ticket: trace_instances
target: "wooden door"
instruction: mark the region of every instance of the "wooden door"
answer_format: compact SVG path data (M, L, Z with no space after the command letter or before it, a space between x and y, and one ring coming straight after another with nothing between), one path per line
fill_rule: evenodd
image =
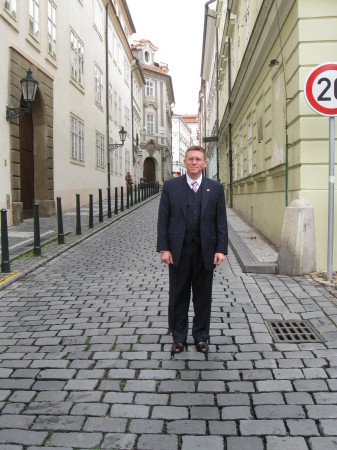
M148 183L156 181L155 170L155 163L153 159L154 158L146 158L144 162L144 166L143 173L144 178L146 178L146 182Z
M33 134L33 128L32 117L30 113L25 113L20 118L19 130L20 136L20 171L21 193L21 200L23 204L23 219L33 217L34 189L34 157Z

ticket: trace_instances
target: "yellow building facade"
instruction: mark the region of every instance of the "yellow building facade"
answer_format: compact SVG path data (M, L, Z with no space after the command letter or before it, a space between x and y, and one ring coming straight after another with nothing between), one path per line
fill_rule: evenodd
M235 0L221 1L217 1L218 57L219 130L218 135L220 179L224 185L228 203L242 216L264 234L276 247L280 246L285 209L295 199L304 199L314 208L317 263L318 270L327 270L329 130L329 119L313 112L307 104L303 91L306 78L311 70L319 64L337 60L337 2L333 0ZM334 268L337 268L337 250L334 251ZM337 233L335 233L333 248L337 249Z

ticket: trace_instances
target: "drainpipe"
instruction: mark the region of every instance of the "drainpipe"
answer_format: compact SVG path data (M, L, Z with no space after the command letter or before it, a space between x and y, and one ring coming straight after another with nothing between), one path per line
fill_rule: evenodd
M106 120L107 150L107 160L108 182L108 188L110 188L110 157L109 144L110 140L109 133L109 66L108 43L108 4L107 2L106 9L106 22L105 39L106 61Z
M219 100L218 79L218 48L218 31L216 27L216 31L216 61L216 138L217 136L216 145L216 157L217 177L217 181L220 182L219 169Z
M230 206L232 209L233 205L233 162L232 139L232 125L233 124L229 123L228 133L229 141L229 154L230 188ZM231 110L231 104L230 100L231 92L231 43L229 38L228 41L228 102L229 114ZM231 15L230 14L230 10L227 10L227 14Z

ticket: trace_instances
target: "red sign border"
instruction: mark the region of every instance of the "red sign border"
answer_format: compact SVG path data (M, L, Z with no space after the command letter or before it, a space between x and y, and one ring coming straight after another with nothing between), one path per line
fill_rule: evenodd
M312 90L313 84L318 75L328 70L337 70L337 63L333 62L328 63L324 63L314 68L309 74L307 78L305 83L305 87L304 91L307 102L312 109L316 112L323 115L328 116L337 116L337 108L327 108L321 105L317 102L313 96Z

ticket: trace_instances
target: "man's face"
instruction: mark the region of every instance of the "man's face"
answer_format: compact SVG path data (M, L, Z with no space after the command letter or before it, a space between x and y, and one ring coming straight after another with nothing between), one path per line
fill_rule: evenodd
M207 160L204 159L204 155L202 151L194 150L190 150L186 155L184 162L187 172L190 178L195 179L199 178L201 174L203 169L207 166Z

